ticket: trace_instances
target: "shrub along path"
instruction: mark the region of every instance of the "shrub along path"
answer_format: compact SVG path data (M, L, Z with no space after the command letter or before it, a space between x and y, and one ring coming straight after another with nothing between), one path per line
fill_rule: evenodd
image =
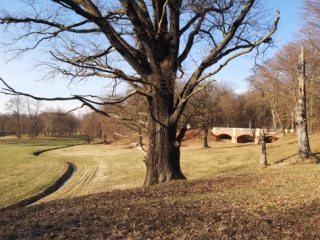
M207 179L188 181L180 181L151 187L109 192L50 202L24 208L9 209L0 211L0 235L2 239L105 239L206 239L210 238L221 239L255 239L320 239L320 185L319 165L296 164L284 167L271 167L267 170L258 171L254 174L243 174L231 177L218 177Z

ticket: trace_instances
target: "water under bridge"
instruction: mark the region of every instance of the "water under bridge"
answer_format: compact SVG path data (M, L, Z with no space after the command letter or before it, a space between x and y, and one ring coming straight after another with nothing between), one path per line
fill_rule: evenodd
M212 131L215 136L220 139L230 139L232 143L236 143L253 142L258 143L259 141L260 134L264 131L266 132L266 137L271 143L271 139L274 139L276 134L280 133L282 131L278 131L270 130L268 131L264 129L256 128L229 128L217 127L213 127Z

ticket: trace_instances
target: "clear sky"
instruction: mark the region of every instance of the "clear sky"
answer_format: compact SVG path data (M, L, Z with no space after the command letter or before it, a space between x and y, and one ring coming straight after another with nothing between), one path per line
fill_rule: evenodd
M0 49L0 77L6 81L14 88L18 91L26 92L37 96L48 97L67 97L71 94L102 94L101 90L103 86L102 82L98 82L94 84L90 84L90 82L80 84L77 86L67 86L68 82L64 80L58 80L53 83L42 81L38 81L40 76L44 73L37 73L37 71L31 68L32 58L24 58L7 63L3 61L6 57L4 49ZM301 11L302 0L262 0L268 1L268 5L274 9L276 17L276 8L281 12L281 17L278 30L275 36L274 44L279 48L289 42L294 40L293 33L299 29L300 23L299 19ZM243 55L242 57L234 60L230 63L213 78L219 81L227 81L233 83L238 93L244 92L247 88L247 84L244 80L250 75L253 64L253 60ZM81 104L77 102L45 102L44 105L49 107L58 106L66 110L73 108ZM19 4L17 0L6 1L1 0L0 4L0 8L3 7L9 10L13 8L18 8ZM5 113L5 103L9 100L10 96L0 95L0 113ZM277 49L270 49L267 57L271 57Z

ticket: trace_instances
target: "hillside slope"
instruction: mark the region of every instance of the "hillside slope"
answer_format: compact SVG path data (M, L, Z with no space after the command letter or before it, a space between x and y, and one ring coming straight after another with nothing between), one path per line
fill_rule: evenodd
M211 148L206 151L186 140L183 151L184 158L191 157L196 164L207 164L206 156L214 155L215 165L211 165L212 169L203 174L204 178L185 181L180 181L143 188L138 188L101 193L66 199L62 199L24 208L6 209L0 211L0 239L159 239L310 239L320 239L320 164L293 164L296 157L296 139L293 134L267 146L271 165L264 169L258 169L259 146L249 145L216 145L211 141ZM316 161L320 146L320 135L311 135L310 139L312 151L316 154L312 157L312 161ZM241 166L242 159L235 157L251 151L256 153Z

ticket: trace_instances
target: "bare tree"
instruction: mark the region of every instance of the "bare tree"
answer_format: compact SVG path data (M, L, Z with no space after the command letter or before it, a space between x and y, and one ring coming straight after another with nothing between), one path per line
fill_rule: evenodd
M285 128L294 128L292 127L295 117L295 107L298 97L298 68L296 58L298 51L298 45L291 42L278 51L275 56L256 67L253 75L248 78L251 87L256 91L260 92L262 98L269 102L270 109L272 116L273 129L281 129L285 133Z
M39 101L28 98L27 97L26 105L27 103L28 114L29 112L30 127L29 134L30 138L36 138L38 134L39 130L39 128L38 130L40 118L39 119L40 109L43 105L43 103Z
M137 95L138 96L133 96L128 99L122 103L115 106L107 106L109 112L114 112L112 113L120 115L126 120L117 119L119 120L113 120L113 125L117 125L118 127L123 129L127 134L125 135L129 135L133 142L137 142L141 147L143 144L143 136L147 136L148 132L147 124L148 120L148 116L147 99L141 97Z
M237 115L236 111L237 105L237 96L234 90L234 86L227 82L223 82L225 83L219 83L215 85L215 97L217 100L217 107L219 111L219 115L218 115L216 120L217 126L224 127L236 127L237 119Z
M95 140L97 134L96 127L97 124L96 119L96 115L93 113L88 113L84 115L83 114L81 121L81 133L84 134L86 142L89 144Z
M52 68L51 74L63 74L69 76L72 81L96 76L114 80L114 84L124 81L134 89L126 96L121 98L105 99L95 96L75 96L68 98L56 98L52 99L33 97L44 100L64 100L77 99L90 108L106 116L122 118L119 116L111 115L106 111L101 111L97 106L119 103L136 94L146 97L148 104L148 125L149 143L146 159L146 175L144 185L150 185L177 179L185 179L180 167L180 143L183 134L177 135L177 124L189 99L195 92L198 85L218 72L234 58L250 52L263 44L268 46L277 26L280 15L275 18L273 24L261 1L256 0L216 0L212 1L186 0L127 0L111 1L71 0L53 0L45 3L47 8L30 3L31 8L23 10L25 14L14 14L1 11L0 20L3 29L9 31L12 27L20 29L13 38L8 34L2 40L11 39L10 45L22 42L28 45L21 50L21 45L14 45L17 56L40 46L45 46L53 61L45 64ZM176 80L187 70L192 71L181 91L175 95ZM23 94L16 91L6 84L6 93ZM197 47L201 47L200 51L195 51Z
M302 16L304 20L304 31L306 31L310 33L320 29L320 25L319 21L320 15L320 6L318 1L316 0L304 0L303 8L303 12Z
M318 119L320 118L319 105L318 101L319 99L319 87L320 63L320 53L319 55L320 47L320 35L319 33L320 29L320 25L318 20L320 17L320 9L319 2L315 0L304 0L302 16L303 20L302 26L299 30L297 34L300 39L300 45L305 46L306 64L306 69L307 85L306 92L308 96L307 106L308 124L308 129L310 132L314 131L315 125L319 123Z
M260 132L259 141L261 145L260 162L259 168L263 168L267 167L267 159L266 142L266 133L264 129Z
M241 121L242 125L241 124L242 127L257 128L262 128L263 126L269 129L273 127L272 124L272 117L268 101L266 97L262 96L261 92L257 91L254 89L249 89L249 90L241 94L241 97L244 98L244 115L240 115L239 118L241 118L245 120L245 122Z
M49 108L48 108L39 115L40 120L43 134L48 137L72 137L74 133L78 131L79 127L79 122L78 118L72 113L66 114L63 114L66 112L58 108L57 109Z
M0 136L4 137L8 134L10 134L9 127L8 129L9 121L9 116L6 114L0 114Z
M219 122L224 121L221 119L219 119L222 110L220 107L222 99L221 98L222 92L228 90L228 85L226 84L212 83L203 89L201 84L199 87L202 89L194 95L190 100L186 110L185 117L192 126L192 128L200 128L203 133L203 148L209 148L208 141L208 135L209 129L216 125Z
M40 120L42 124L42 134L43 132L44 136L49 137L53 136L53 120L54 116L53 111L55 110L51 109L48 109L47 107L40 115Z
M301 47L301 53L299 57L299 98L297 104L296 118L297 130L298 139L299 153L299 161L302 161L308 158L309 158L311 152L309 142L307 121L306 100L306 83L305 56L304 47Z
M24 98L18 95L11 98L9 100L6 104L6 108L12 113L11 116L13 120L11 123L16 133L16 136L20 139L22 136L22 113L25 106L24 102Z

